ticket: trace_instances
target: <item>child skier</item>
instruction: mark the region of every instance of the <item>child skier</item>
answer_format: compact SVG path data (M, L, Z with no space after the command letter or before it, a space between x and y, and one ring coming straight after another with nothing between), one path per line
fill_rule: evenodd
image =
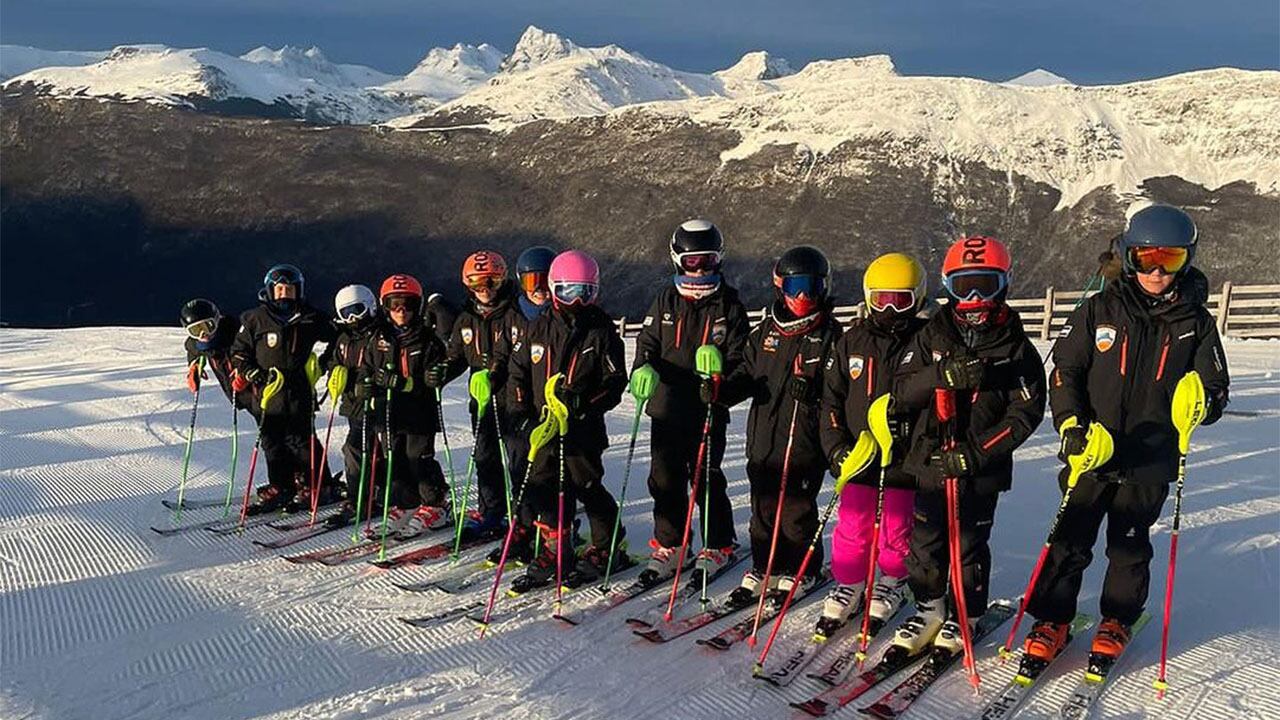
M258 512L282 507L295 500L299 506L309 506L310 475L313 457L318 465L322 489L328 489L333 483L322 449L314 431L316 400L313 378L308 378L308 367L316 342L332 342L337 335L331 322L305 301L303 274L293 265L281 264L272 267L264 277L259 306L241 315L241 327L232 345L232 363L239 376L251 385L255 406L272 367L283 375L283 387L262 412L260 427L261 448L267 463L269 486L259 489Z
M1206 388L1209 411L1202 424L1213 424L1227 405L1229 376L1214 319L1205 308L1208 282L1192 264L1198 235L1193 221L1178 208L1155 204L1132 215L1121 238L1123 278L1086 300L1071 316L1055 347L1050 396L1053 419L1061 435L1060 459L1083 452L1089 425L1100 422L1111 434L1115 448L1109 463L1080 477L1061 517L1045 563L1028 603L1027 612L1039 619L1026 638L1026 655L1050 661L1065 645L1081 585L1101 523L1107 519L1107 568L1099 604L1103 618L1093 641L1092 654L1113 659L1126 647L1132 624L1141 616L1149 590L1151 550L1150 533L1178 471L1177 434L1169 416L1174 387L1188 371L1197 370ZM1065 492L1066 469L1058 477Z
M247 382L238 382L231 359L231 347L239 328L239 319L222 315L217 306L209 300L197 298L186 303L180 311L180 322L189 334L184 344L188 365L186 380L188 389L194 393L211 370L228 400L237 408L248 408L256 421L261 411L255 404Z
M548 272L554 307L530 322L525 339L514 347L509 381L514 415L523 420L538 417L548 401L544 395L547 379L560 373L555 395L569 410L568 430L561 443L554 441L538 450L525 498L536 514L536 525L543 536L542 551L530 564L525 574L512 584L517 593L546 585L555 579L558 559L567 575L564 583L573 588L602 576L610 562L610 547L619 506L604 485L602 455L609 444L604 415L618 405L627 382L623 344L613 320L596 305L599 293L599 271L595 260L581 251L568 251L557 255ZM591 544L574 563L572 539L576 504L581 501L591 526ZM630 565L623 542L614 547L612 565L615 570ZM562 482L564 493L562 518L557 494Z
M347 497L339 511L327 520L328 525L342 527L353 521L360 488L362 466L364 462L366 495L377 495L368 491L376 485L376 478L368 477L371 467L365 455L373 452L375 438L365 417L366 402L357 396L357 377L364 358L366 341L378 323L378 300L367 286L357 284L345 286L335 296L336 323L339 329L336 341L330 344L321 358L321 365L328 368L331 401L340 403L339 412L348 422L348 433L342 448ZM366 506L372 508L373 502Z
M819 404L822 394L821 374L827 353L841 331L839 324L832 316L828 301L829 262L817 248L802 246L787 250L775 264L773 274L775 297L768 318L749 332L742 361L722 388L720 402L728 407L750 397L751 405L747 428L747 471L751 492L750 530L752 565L732 594L734 601L745 603L765 591L761 584L767 571L775 532L777 541L769 590L789 591L818 523L817 498L827 467L819 440ZM823 565L819 554L804 582L813 582ZM779 527L774 526L780 502L782 506Z
M722 279L723 239L719 230L707 220L690 220L678 227L671 238L669 250L676 272L673 285L661 291L650 306L636 344L634 372L656 373L659 382L646 410L651 419L651 468L648 487L653 498L654 534L651 558L640 579L651 584L673 576L677 566L688 559L679 557L691 484L699 452L707 406L711 404L712 421L704 468L698 472L703 483L695 499L705 516L708 533L697 562L699 569L713 573L734 559L735 532L725 476L720 470L728 421L728 409L714 401L718 379L700 377L695 370L695 353L704 345L713 346L723 358L723 375L731 375L740 363L749 328L746 311L735 290Z
M379 300L386 319L372 331L365 345L356 391L358 398L369 402L370 422L382 436L388 465L393 468L390 506L387 510L387 535L412 536L447 525L451 519L447 484L434 452L435 434L438 429L438 408L434 390L415 379L422 378L427 368L444 360L446 350L423 318L424 296L420 283L411 275L397 274L389 277L380 285ZM370 532L382 535L382 527L371 526Z
M962 587L972 625L984 613L988 599L990 552L988 544L999 494L1012 486L1012 452L1029 437L1042 420L1045 402L1043 368L1039 355L1024 332L1019 317L1005 302L1009 286L1010 256L1004 245L993 238L971 237L954 242L944 257L941 280L952 301L919 331L898 365L892 397L899 412L917 412L903 469L917 479L913 527L908 558L909 585L916 602L916 613L904 622L892 642L914 655L931 642L937 648L960 653L962 646L961 630L953 612L948 613L948 531L945 480L957 478ZM940 424L934 409L940 392L955 398L956 419ZM943 433L955 442L943 444Z
M926 300L926 275L916 259L898 252L877 257L867 268L862 281L867 318L855 322L835 344L826 375L822 406L822 448L836 478L841 476L844 463L862 430L869 430L868 408L875 399L892 391L895 370L902 365L914 338L926 321L918 316ZM837 584L825 600L816 632L826 638L864 609L880 471L878 464L849 479L842 492L837 523L832 536L831 570ZM892 463L886 469L878 555L879 580L873 586L869 613L874 621L885 622L896 613L904 601L907 576L906 562L912 526L915 478L903 469L914 414L901 408L892 408L888 422L894 437Z

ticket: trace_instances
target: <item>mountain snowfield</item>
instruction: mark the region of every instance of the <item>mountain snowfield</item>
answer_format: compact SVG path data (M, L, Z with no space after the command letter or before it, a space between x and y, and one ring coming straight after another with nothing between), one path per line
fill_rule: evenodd
M445 576L445 563L381 572L360 561L336 567L290 565L249 542L279 536L265 526L227 537L199 531L164 538L148 530L173 519L157 500L175 495L192 401L182 382L181 330L153 328L88 328L64 331L0 329L0 666L0 717L156 720L420 718L794 718L786 703L816 694L818 683L804 678L780 690L749 677L754 653L742 646L718 654L693 643L729 625L727 621L661 646L636 639L622 619L658 601L657 595L573 629L551 620L549 601L512 614L505 599L485 640L465 619L419 630L396 621L485 600L486 583L455 596L406 592L393 585ZM1280 356L1275 342L1227 341L1233 403L1219 424L1196 431L1189 458L1170 650L1169 695L1158 702L1151 687L1161 651L1159 626L1173 500L1155 528L1150 607L1157 619L1137 638L1095 717L1173 720L1280 718L1280 623L1274 601L1280 591L1280 506L1276 470L1280 449ZM1058 501L1056 442L1047 420L1018 453L1014 487L1003 495L994 528L992 595L1021 593ZM211 384L201 397L187 498L223 499L231 437L229 407ZM923 695L906 717L915 720L955 720L975 715L980 703L956 670ZM1078 640L1036 689L1020 718L1052 718L1083 668L1086 643ZM633 552L642 552L651 530L651 505L643 482L649 463L647 421L643 425L623 516ZM743 454L745 412L734 412L725 463L740 538L745 539L749 511ZM619 491L633 406L627 400L608 417L611 445L605 456L607 485ZM465 390L457 382L445 390L446 425L459 475L469 450ZM997 636L978 647L985 699L1015 672L995 658ZM814 600L800 604L782 632L774 657L808 634L818 609ZM1100 542L1084 585L1080 610L1095 613L1105 558ZM242 491L253 434L252 423L241 417L236 492ZM343 541L331 533L292 548L303 552ZM185 512L184 523L218 517L220 509ZM336 463L345 422L338 420L329 457ZM878 693L835 716L853 719ZM713 594L732 587L732 577L711 587Z

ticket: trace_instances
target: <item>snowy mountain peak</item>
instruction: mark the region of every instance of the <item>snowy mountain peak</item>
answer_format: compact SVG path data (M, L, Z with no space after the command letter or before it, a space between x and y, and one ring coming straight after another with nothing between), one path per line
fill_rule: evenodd
M501 65L500 72L519 72L528 70L536 66L567 57L578 52L580 48L571 41L555 33L545 31L531 24L524 32L513 51Z
M766 51L753 51L745 54L735 65L713 74L718 77L729 79L758 80L770 80L793 74L794 71L786 59L773 56Z
M796 83L822 83L847 79L892 78L897 76L895 65L889 55L881 54L860 57L829 60L817 60L809 63L792 77Z
M403 78L384 84L381 88L392 93L420 96L435 104L451 100L484 83L497 72L505 56L500 50L486 43L478 46L458 43L451 48L434 48Z
M1042 68L1038 68L1006 81L1002 84L1007 85L1027 87L1040 87L1058 85L1075 85L1070 80Z
M285 45L276 50L266 46L260 46L240 56L242 59L252 62L262 62L274 64L283 64L288 62L325 64L329 62L318 47L312 46L304 50L298 46Z

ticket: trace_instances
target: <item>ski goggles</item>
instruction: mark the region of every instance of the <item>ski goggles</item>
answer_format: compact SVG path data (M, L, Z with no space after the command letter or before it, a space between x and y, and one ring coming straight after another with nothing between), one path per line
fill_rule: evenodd
M217 320L213 318L202 320L184 326L189 336L197 340L203 340L212 337L216 329Z
M471 290L487 289L491 291L498 289L506 279L504 277L492 275L473 275L465 278L465 285Z
M526 293L532 293L539 290L547 290L549 286L547 272L534 271L522 273L520 276L521 289Z
M675 253L673 254L676 265L684 272L706 271L711 272L719 268L722 260L722 253L717 251L694 251L696 252Z
M1189 250L1184 247L1134 247L1128 249L1128 259L1130 266L1140 273L1149 273L1160 267L1166 274L1173 274L1183 269L1187 264L1189 257Z
M366 317L370 314L370 308L363 303L353 303L337 310L337 314L339 322L345 324L349 324L354 323Z
M793 275L781 277L778 286L784 295L788 297L797 297L804 295L812 299L822 297L826 290L826 282L823 277L811 275Z
M393 295L388 297L382 302L389 312L406 311L415 311L418 309L419 301L416 297L401 295Z
M556 283L551 286L551 291L555 300L560 304L569 305L580 303L584 305L591 304L597 296L599 291L599 286L592 283L567 282L563 283Z
M870 291L867 300L868 306L873 310L882 312L890 310L901 313L905 313L914 309L916 305L916 294L914 290L880 289Z
M983 270L958 271L943 277L943 283L945 288L950 295L960 301L972 300L976 299L986 301L994 300L1007 288L1008 280L1007 273L997 270Z

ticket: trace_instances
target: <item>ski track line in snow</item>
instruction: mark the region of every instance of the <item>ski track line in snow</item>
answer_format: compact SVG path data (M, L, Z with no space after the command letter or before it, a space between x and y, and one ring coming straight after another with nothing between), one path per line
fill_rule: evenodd
M391 584L448 574L446 562L380 572L361 560L336 567L288 565L248 540L279 536L264 526L227 537L199 530L164 538L146 530L173 520L157 499L176 495L191 405L182 380L181 331L123 328L61 331L0 330L0 600L0 717L193 718L353 719L370 717L697 718L791 717L785 704L821 689L806 677L781 690L749 677L756 652L744 642L722 653L693 644L750 615L749 610L661 646L635 638L621 620L660 602L665 594L654 593L574 629L550 619L550 593L535 607L511 615L515 602L500 595L496 622L483 642L466 619L418 630L395 620L488 598L489 581L456 595L404 592ZM1235 410L1259 412L1198 431L1190 460L1171 654L1169 698L1157 704L1150 686L1158 659L1158 622L1136 640L1134 661L1104 701L1105 717L1280 717L1280 657L1274 608L1244 598L1275 598L1280 544L1274 476L1279 363L1272 343L1228 343ZM1056 502L1057 440L1047 420L1018 454L1015 488L1002 499L993 544L993 594L1020 591ZM211 383L201 395L187 497L222 499L229 467L230 409ZM645 487L649 456L647 420L638 439L624 519L634 552L643 552L653 506ZM725 467L738 536L746 548L749 495L743 452L745 411L733 411ZM952 718L960 708L977 708L961 672L953 672L919 701L908 718ZM1065 659L1018 717L1051 717L1082 668L1084 643ZM634 406L628 397L610 416L606 482L615 493L621 481ZM450 386L444 404L457 477L464 473L471 442L464 389ZM773 653L778 657L807 637L819 609L820 593L795 607ZM238 508L253 440L253 424L243 412L234 502ZM1082 593L1080 608L1095 612L1104 563L1101 541ZM989 689L1013 672L993 662L999 637L984 646L982 667ZM1157 542L1149 608L1158 614L1166 543ZM299 544L288 552L343 545L348 533L335 531ZM184 511L184 524L220 517L222 508ZM337 420L329 460L336 468L346 428ZM394 548L397 553L444 539L440 533ZM739 574L731 573L710 588L713 595L733 587ZM1229 583L1241 591L1225 599L1218 590Z

